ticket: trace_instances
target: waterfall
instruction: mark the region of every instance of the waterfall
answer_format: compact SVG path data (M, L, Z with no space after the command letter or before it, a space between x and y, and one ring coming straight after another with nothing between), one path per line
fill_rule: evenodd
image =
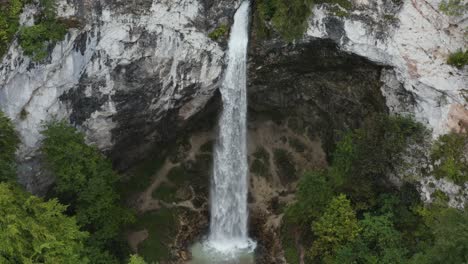
M247 223L248 219L247 199L248 189L248 174L246 130L247 106L246 81L246 71L250 1L244 1L236 12L230 36L228 50L228 63L221 89L223 109L219 122L219 133L217 142L214 149L213 178L211 186L211 214L210 231L208 242L210 247L223 252L251 248L253 243L248 237Z

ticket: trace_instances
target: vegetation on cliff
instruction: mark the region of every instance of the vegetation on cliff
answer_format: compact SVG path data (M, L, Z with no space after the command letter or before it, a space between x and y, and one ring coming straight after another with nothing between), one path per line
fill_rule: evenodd
M313 4L328 4L333 7L332 9L332 13L337 16L347 16L347 11L353 7L349 0L279 0L260 0L256 2L256 8L255 13L257 18L256 22L257 30L257 34L263 37L267 36L269 33L269 26L271 25L273 29L279 33L285 40L290 41L300 38L307 28L307 19L311 16Z
M288 263L298 263L301 255L298 243L309 248L305 253L306 263L440 263L443 258L449 263L462 263L467 261L466 248L466 233L468 229L467 211L449 208L447 197L439 192L433 192L434 203L425 206L421 201L419 194L411 180L403 178L401 187L395 188L388 180L388 176L395 172L395 168L405 166L406 158L410 155L425 155L418 152L408 152L408 146L422 143L427 137L427 130L421 125L408 118L377 115L365 121L361 128L345 133L335 149L331 165L327 170L305 173L299 184L295 202L286 208L281 229L282 242ZM434 173L460 183L464 181L459 173L466 172L467 161L462 157L466 146L465 135L447 135L442 137L435 143L431 158L436 159ZM454 232L459 232L460 236L456 236Z
M19 140L9 119L0 111L0 185L0 240L0 263L15 263L114 263L127 258L128 254L124 241L120 238L123 227L133 219L132 213L120 205L119 196L115 190L115 183L118 178L107 159L94 147L85 144L83 135L64 122L54 122L46 125L44 145L43 150L47 163L57 180L53 191L45 201L28 193L16 183L15 166L15 153ZM140 257L133 256L130 263L144 263Z
M19 17L25 4L33 3L29 0L12 0L0 4L0 58L4 55L14 37L18 32L18 40L25 54L29 56L36 61L40 61L46 58L49 51L49 47L57 42L62 40L67 32L67 25L56 17L56 0L40 0L39 13L34 16L34 25L20 27Z
M17 149L19 143L19 139L9 118L7 117L0 110L0 182L5 181L14 181L16 176L15 157L15 153Z

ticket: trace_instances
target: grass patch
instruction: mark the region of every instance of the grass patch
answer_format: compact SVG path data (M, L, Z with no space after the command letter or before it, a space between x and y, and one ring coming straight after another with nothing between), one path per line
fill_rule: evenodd
M226 37L229 31L229 29L227 25L225 24L219 25L216 29L209 33L209 35L208 35L211 39L216 41L224 37Z
M162 208L155 212L150 212L145 214L138 219L137 223L133 226L135 230L147 229L149 233L149 237L138 246L138 253L148 262L166 261L170 259L170 245L173 240L177 230L177 220L175 211L166 208Z
M462 68L466 65L468 64L468 50L464 51L460 50L456 52L451 54L450 55L447 61L448 64L454 66L458 68Z
M175 195L176 193L176 188L173 186L167 183L162 183L158 188L153 191L152 196L155 199L161 200L165 202L171 203L176 201Z

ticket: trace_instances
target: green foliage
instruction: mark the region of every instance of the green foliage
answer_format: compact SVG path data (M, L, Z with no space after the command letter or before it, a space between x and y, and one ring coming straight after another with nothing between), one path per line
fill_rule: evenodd
M303 175L296 191L296 202L287 208L284 217L291 223L305 227L310 225L311 222L319 217L322 213L332 197L333 193L330 185L327 181L326 174L324 171L315 171L313 172L309 172Z
M378 188L384 184L385 176L392 172L395 164L402 166L405 164L403 158L406 148L409 143L420 144L424 139L427 132L421 124L414 122L411 118L401 117L400 116L390 117L382 115L376 115L367 119L361 128L346 133L343 138L338 144L334 153L330 175L339 192L347 194L351 199L357 210L370 208L375 205Z
M423 263L431 264L442 263L452 264L468 262L468 213L465 209L463 212L453 208L437 207L429 207L421 210L421 212L427 225L432 231L434 235L434 242L422 252L415 255L412 259L412 263L416 264Z
M405 263L407 251L404 247L402 239L402 236L398 230L396 230L393 223L388 215L382 215L374 216L366 212L363 219L359 221L359 226L361 231L356 239L340 248L335 257L334 263L380 263L384 264Z
M307 27L307 19L311 14L312 6L315 4L328 4L332 6L332 13L339 16L343 16L347 15L347 12L341 9L348 10L352 8L352 3L348 0L257 0L256 14L258 17L257 26L263 31L267 30L264 25L271 22L274 29L287 41L292 41L302 36ZM266 36L267 32L258 32Z
M463 3L463 1L461 0L449 0L447 1L445 0L440 3L439 8L442 12L450 16L460 16L464 14L468 9L468 3Z
M93 248L110 249L111 245L119 234L122 227L133 220L132 214L120 205L120 198L114 187L119 176L112 170L111 163L100 153L96 147L86 145L83 134L77 131L64 121L47 123L43 132L44 137L42 151L45 155L46 162L56 178L56 184L54 190L62 202L71 204L71 211L76 213L77 222L92 234L88 242Z
M319 219L312 224L312 230L317 237L312 246L311 251L311 255L315 258L321 258L326 263L331 263L332 258L340 247L348 242L352 241L356 238L360 231L356 215L352 207L350 202L345 195L339 195L331 200L324 213Z
M0 3L0 58L2 58L6 51L9 45L18 29L19 25L19 16L24 5L27 0L11 0L6 2Z
M141 257L137 255L131 255L129 262L129 264L146 264L145 260Z
M463 68L464 66L468 64L468 50L465 50L464 52L461 50L451 54L450 55L447 61L448 64L459 68Z
M0 183L0 263L23 263L27 264L38 263L53 264L57 263L72 264L81 263L85 264L90 262L84 256L84 249L83 242L89 235L85 232L81 232L74 217L69 217L64 214L66 206L60 204L55 199L45 202L41 199L31 195L25 192L15 185L8 183Z
M446 135L440 136L434 144L431 156L434 168L434 174L436 178L445 178L449 179L455 183L461 185L468 181L468 157L465 155L468 148L468 134L460 134L452 133Z
M4 113L0 111L0 174L0 182L5 181L14 181L16 172L15 161L15 153L20 142L16 132L12 124L10 119L4 115Z
M226 37L227 33L228 35L229 30L228 26L225 24L223 24L219 26L208 35L210 38L216 41L223 37Z
M24 51L25 54L32 57L36 61L40 61L46 58L48 54L48 48L50 44L54 44L59 41L63 40L64 37L67 32L67 28L62 23L55 20L46 20L30 27L25 27L20 29L19 36L19 42Z
M259 147L253 155L254 159L251 166L250 171L260 176L267 177L269 176L270 172L270 155L267 150L263 147Z
M149 212L139 217L133 228L136 230L140 230L144 229L148 230L149 236L146 240L139 244L138 252L142 256L149 262L162 261L170 259L170 247L169 242L176 234L177 222L176 215L173 209L162 208L157 211Z

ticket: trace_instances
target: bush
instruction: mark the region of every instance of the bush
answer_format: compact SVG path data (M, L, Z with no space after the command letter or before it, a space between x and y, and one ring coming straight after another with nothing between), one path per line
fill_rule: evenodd
M275 30L287 41L292 41L302 36L307 27L307 19L310 17L312 8L314 4L329 4L335 7L339 6L340 8L333 8L332 12L336 15L343 16L348 14L343 12L341 8L348 10L353 6L349 0L259 0L257 2L256 15L260 18L256 21L257 25L257 29L261 29L263 31L268 30L262 25L269 22L271 22ZM257 34L266 35L264 31Z
M415 122L410 118L397 116L391 117L380 115L376 115L367 119L361 128L346 133L338 144L333 154L332 165L330 169L330 176L338 191L347 194L353 202L357 210L363 209L367 209L375 205L378 191L386 186L386 178L394 169L395 165L402 166L405 164L404 155L408 144L419 144L424 141L427 131L421 124Z
M117 175L112 169L111 163L94 147L85 144L84 135L64 121L56 121L46 125L42 133L45 137L41 151L45 154L46 163L56 178L56 182L54 190L62 202L71 204L70 211L75 213L79 224L92 234L87 242L93 248L111 250L122 227L134 220L132 214L120 205L120 197L116 190Z
M67 28L60 22L53 20L46 20L30 27L25 27L20 29L19 36L19 42L24 51L25 54L32 57L32 59L36 61L40 61L46 58L48 54L48 49L50 45L53 45L57 42L62 40L67 32Z
M434 168L434 174L437 179L446 178L457 184L462 185L468 181L468 158L466 154L468 147L468 134L460 134L453 133L441 136L440 136L434 144L431 155Z
M209 34L208 36L212 39L216 41L223 37L227 37L226 36L228 33L229 29L227 25L226 24L222 24L210 33Z
M12 0L0 3L0 60L7 50L8 47L18 29L19 25L19 16L24 5L27 0Z
M83 241L87 238L88 234L80 231L75 218L64 215L67 206L59 204L57 200L53 199L46 202L25 192L15 185L8 183L0 183L0 263L65 263L63 264L89 263L89 259L84 257L85 250L83 246Z
M10 119L7 117L0 110L0 174L0 182L5 181L14 181L16 172L15 161L15 153L18 147L19 142L20 142L16 132L12 124Z
M468 51L467 49L464 53L462 50L460 50L456 52L451 54L448 59L447 62L448 64L459 68L463 68L464 66L468 64Z

